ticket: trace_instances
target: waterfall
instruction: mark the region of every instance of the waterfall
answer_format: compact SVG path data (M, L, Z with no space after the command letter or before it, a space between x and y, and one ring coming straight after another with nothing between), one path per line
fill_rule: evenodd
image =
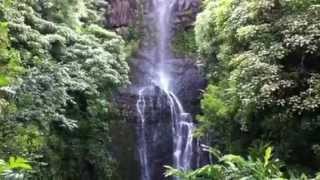
M166 100L165 105L169 106L172 124L172 138L173 146L172 159L173 161L171 165L182 170L189 170L192 166L192 159L194 155L194 144L197 144L192 137L192 133L195 128L191 114L185 112L182 103L174 92L174 86L175 82L171 79L170 74L167 69L170 64L170 45L173 8L177 0L152 0L153 5L153 9L152 13L156 29L156 52L154 72L152 74L152 78L151 83L139 89L138 93L139 97L136 106L138 114L139 123L138 134L138 151L141 169L141 180L152 180L152 163L150 156L150 142L147 142L147 137L152 135L148 131L148 120L146 117L149 112L147 111L146 106L147 102L146 99L153 87L159 88L162 96L164 96Z
M171 113L172 114L174 138L174 164L176 168L183 170L187 170L191 168L191 161L193 153L193 140L192 133L194 129L194 125L190 114L184 112L183 108L179 100L173 93L169 92L167 92L169 97Z
M158 30L157 36L158 50L159 62L163 64L166 59L166 56L169 52L168 48L170 37L170 31L171 27L170 18L172 14L172 7L175 0L153 0L154 14L157 18L155 18L156 22L157 32Z
M139 90L139 98L136 104L136 106L138 114L140 120L139 137L140 137L139 140L138 144L139 144L138 150L141 167L141 175L143 180L150 180L150 173L148 161L148 156L147 158L148 151L146 139L145 122L145 108L146 104L145 99L143 95L145 88L141 88L143 89Z

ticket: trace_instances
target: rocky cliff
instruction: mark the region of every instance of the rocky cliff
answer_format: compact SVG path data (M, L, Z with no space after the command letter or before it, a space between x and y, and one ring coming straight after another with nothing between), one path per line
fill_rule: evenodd
M109 26L118 28L116 27L128 26L132 24L136 19L138 15L137 2L138 4L137 0L107 0L110 5L110 9L108 13L108 25L111 25Z
M170 108L163 102L168 102L166 98L167 97L156 85L152 85L154 90L150 91L146 97L146 122L147 122L145 127L147 136L146 141L148 145L149 157L151 161L151 180L164 180L164 165L168 165L173 164L173 150L172 127L172 118ZM206 83L199 69L195 64L193 60L183 59L172 59L168 70L172 79L174 92L182 102L186 111L191 113L193 117L200 112L199 107L201 95L201 89L205 89ZM133 84L128 88L122 90L117 99L117 102L127 123L126 126L128 127L125 134L132 134L132 131L140 131L140 128L137 115L136 103L138 99L138 88L148 82L141 79L153 79L147 66L138 65L144 61L150 62L150 60L137 57L139 59L134 59L131 65L132 71L132 80ZM138 158L136 157L133 162L129 162L131 166L134 162L138 167ZM197 159L193 159L193 163L196 167L198 161L202 161L202 159ZM132 180L139 179L139 175L133 178L131 175ZM130 139L136 142L138 139ZM133 175L137 175L132 172Z
M200 9L200 0L177 0L174 11L175 11L176 15L174 22L176 28L177 27L181 27L191 26L195 20L196 16Z
M122 27L126 27L135 24L143 18L144 12L148 12L152 8L148 0L106 0L110 4L107 19L108 25L115 28ZM176 25L177 24L184 26L192 24L194 22L196 15L199 11L200 7L200 0L178 0L174 5L174 12L176 13L176 17L174 21Z
M172 164L173 145L172 138L172 123L169 106L160 106L162 101L166 101L164 95L161 95L161 91L152 81L157 60L156 50L149 41L142 41L147 43L141 44L140 50L129 61L131 69L131 79L132 84L129 87L121 89L115 98L115 102L121 110L123 120L120 129L117 125L113 131L122 131L114 139L119 141L123 147L121 153L117 155L120 159L124 153L127 158L123 158L119 163L125 173L121 178L124 180L139 180L139 175L136 169L131 169L128 167L139 167L137 152L135 154L127 145L137 144L137 139L132 136L136 130L139 131L136 103L138 99L138 89L146 85L153 86L154 91L150 91L147 97L147 103L146 111L150 112L146 118L147 125L147 134L151 134L145 140L150 144L149 149L150 152L149 157L152 161L152 180L163 180L164 165ZM174 92L182 102L186 111L190 113L194 116L200 112L200 106L201 90L205 88L206 82L203 77L200 68L196 65L196 60L188 58L173 58L168 61L167 70L170 75L171 79L172 88ZM112 27L121 28L130 26L142 18L143 25L140 30L145 36L140 38L153 39L152 29L143 23L149 20L148 13L152 7L150 2L146 0L109 0L112 10L108 21ZM190 27L194 21L197 13L200 7L200 0L177 0L174 6L174 15L172 31L173 32L180 28Z

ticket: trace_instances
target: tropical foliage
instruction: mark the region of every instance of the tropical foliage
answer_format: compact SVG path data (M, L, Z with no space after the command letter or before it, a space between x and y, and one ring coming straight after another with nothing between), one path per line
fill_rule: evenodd
M28 178L31 172L32 168L29 164L28 161L20 157L10 157L7 163L5 160L0 160L0 179L9 180L22 180Z
M54 179L76 179L92 177L96 179L107 179L112 176L114 163L110 150L111 143L108 125L111 120L112 112L110 97L114 89L128 83L128 66L126 61L125 46L124 40L115 33L104 28L104 19L106 2L93 0L86 1L40 0L2 0L0 6L1 21L0 26L0 116L0 137L1 141L0 150L0 157L6 159L13 155L17 155L29 159L34 169L33 178L39 178L50 177Z
M208 81L208 86L204 92L201 107L202 111L197 117L199 128L194 132L197 137L207 137L209 145L216 148L205 148L216 160L201 168L192 171L184 172L168 166L167 176L177 176L187 180L276 179L320 179L316 173L320 168L320 0L204 0L202 10L195 23L195 27L191 26L176 33L172 42L173 53L178 56L185 56L201 59ZM112 104L113 94L117 89L129 83L127 58L135 52L143 35L138 33L143 23L136 23L136 27L123 27L128 30L124 38L105 26L106 18L112 9L106 0L0 0L0 174L0 179L115 179L116 162L113 149L110 126L118 114L116 107ZM188 7L189 3L181 1L179 5ZM251 148L257 144L268 144ZM138 4L138 9L145 5Z
M204 10L198 16L195 29L199 52L206 61L209 84L202 101L203 114L199 115L200 127L196 134L200 136L208 134L212 140L212 144L218 145L220 150L227 153L245 154L248 147L260 141L273 143L276 156L281 158L291 166L299 165L316 170L320 169L319 162L320 125L319 125L320 65L318 61L320 57L319 51L320 45L320 0L217 0L211 1L204 1Z
M184 180L231 180L235 179L248 180L285 180L292 179L306 180L311 179L304 175L296 176L294 173L286 174L281 171L284 165L279 160L274 158L272 152L272 147L267 147L263 149L264 151L262 156L255 151L253 151L257 149L250 149L253 150L247 159L241 156L230 154L221 156L220 152L215 149L209 148L208 151L213 155L217 157L217 163L208 165L193 171L186 172L175 169L171 167L167 166L167 171L165 174L167 177L172 176L178 177ZM318 175L314 180L316 180L320 178Z

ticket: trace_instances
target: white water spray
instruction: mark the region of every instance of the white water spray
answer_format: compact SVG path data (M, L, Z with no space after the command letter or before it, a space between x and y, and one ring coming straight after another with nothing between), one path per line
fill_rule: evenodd
M138 141L139 146L138 150L141 167L141 172L142 180L150 180L150 174L148 158L148 145L146 141L145 120L145 110L146 104L145 99L143 95L145 88L141 88L143 89L139 90L139 98L136 104L136 108L138 112L138 116L140 120L139 143Z
M172 156L173 160L173 166L182 170L190 170L194 151L193 147L195 143L193 138L192 133L195 128L191 115L185 112L182 104L179 99L174 93L171 88L172 82L170 75L167 71L167 66L170 65L170 47L172 11L176 0L153 0L153 14L157 29L157 37L156 46L157 52L156 71L154 74L153 84L147 87L144 87L139 90L139 98L136 105L139 121L140 119L140 126L138 134L139 136L139 140L138 149L141 168L141 180L152 180L151 161L148 155L150 153L148 147L148 142L146 142L147 133L146 128L146 114L151 112L146 112L146 101L145 99L148 94L147 92L155 86L161 89L161 94L165 96L167 101L166 104L170 106L171 119L172 123L173 145L173 152Z

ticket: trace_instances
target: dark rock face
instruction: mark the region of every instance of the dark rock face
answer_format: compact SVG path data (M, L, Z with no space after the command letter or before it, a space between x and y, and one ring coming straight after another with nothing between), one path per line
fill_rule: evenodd
M108 1L111 6L111 12L109 12L109 17L108 21L110 26L114 27L118 27L127 26L133 23L135 19L137 16L136 12L137 10L137 1L135 0L108 0Z
M190 113L193 115L198 114L200 111L199 107L200 103L201 95L201 91L206 87L206 82L199 68L193 60L189 59L172 59L170 64L168 66L169 71L172 77L172 87L173 91L178 97L181 100L186 112Z
M158 87L153 87L148 93L146 100L146 116L145 133L148 154L149 164L151 172L150 172L152 180L161 180L165 179L163 175L164 171L164 166L167 165L172 164L173 160L172 153L173 149L172 132L172 124L170 110L165 96ZM138 125L141 123L137 123L137 133L141 132L141 126Z
M126 89L122 89L116 100L123 113L121 114L126 114L126 119L127 123L136 128L137 132L141 131L140 123L137 114L136 103L138 99L138 91L140 87L144 87L147 83L152 87L145 97L146 103L146 127L146 139L148 146L148 153L150 161L152 180L164 180L164 165L173 165L173 149L172 122L170 109L167 103L166 95L155 85L152 85L151 79L153 78L154 70L153 66L154 59L149 59L147 55L141 55L136 59L132 59L131 62L132 73L131 77L132 85ZM170 75L171 79L171 88L182 102L185 110L194 116L200 112L199 106L201 95L201 90L205 88L206 83L198 67L192 60L184 59L171 59L167 65L168 68L166 68ZM140 178L131 176L130 180L140 179ZM135 163L139 166L138 157L136 157ZM138 140L138 134L136 134L136 145ZM135 156L138 156L137 151ZM127 129L127 131L133 131L131 130ZM132 164L128 164L129 167Z
M140 12L143 11L147 12L151 11L152 7L150 2L148 2L153 0L106 0L110 5L110 9L108 13L107 21L109 26L116 28L121 27L127 27L134 24L141 19L144 12ZM184 26L190 26L195 20L196 16L200 9L201 0L177 0L174 6L175 18L173 21L175 25Z
M191 26L194 21L195 21L197 13L200 11L201 0L177 0L175 5L174 10L176 17L174 21L175 28L182 26L182 27Z
M141 131L141 122L139 122L138 113L136 108L136 104L139 97L138 92L140 88L147 86L151 87L145 96L146 106L145 122L146 138L149 159L150 161L152 180L164 180L164 165L173 165L173 138L171 113L166 97L153 81L156 78L159 55L154 47L153 41L143 41L142 47L135 57L129 61L131 69L131 80L132 84L129 87L121 89L114 99L120 110L124 120L121 127L114 127L113 131L121 131L115 139L122 139L116 146L123 147L120 153L127 153L123 156L129 156L129 159L119 159L119 163L122 168L126 170L124 175L119 179L124 180L140 180L138 149L138 132ZM201 90L206 87L206 82L195 60L187 59L176 59L168 59L164 65L166 72L170 77L170 89L181 101L186 112L190 113L193 117L200 112L200 106ZM113 27L127 26L134 21L137 16L137 10L138 0L108 0L113 8L109 21ZM200 0L178 0L174 7L174 19L175 29L179 26L184 27L190 26L194 21L197 13L200 7ZM149 25L145 25L144 29L140 32L146 32L144 36L151 36L144 39L155 39L154 34L148 33L154 30L147 30ZM144 2L145 11L148 12L152 8L150 5L152 0L139 0ZM135 154L132 149L127 150L127 146L134 145ZM135 133L134 137L130 136ZM128 135L126 140L126 134ZM148 19L148 17L143 18Z

